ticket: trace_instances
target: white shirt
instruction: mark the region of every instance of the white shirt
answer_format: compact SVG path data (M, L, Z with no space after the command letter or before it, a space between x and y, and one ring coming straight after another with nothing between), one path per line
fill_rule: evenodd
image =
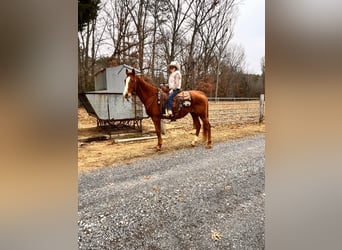
M179 70L175 70L177 71L172 72L169 77L168 86L169 84L169 89L180 89L181 87L181 74Z

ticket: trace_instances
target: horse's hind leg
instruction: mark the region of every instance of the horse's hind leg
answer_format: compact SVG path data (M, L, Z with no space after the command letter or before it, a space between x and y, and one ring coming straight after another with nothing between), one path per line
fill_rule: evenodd
M198 140L199 133L201 128L201 125L198 115L194 113L191 113L191 114L193 121L194 128L196 129L195 137L191 144L193 146L195 146Z
M211 132L211 126L209 122L209 120L207 116L201 116L201 119L203 123L203 136L205 141L207 138L207 144L206 148L210 148L212 147Z

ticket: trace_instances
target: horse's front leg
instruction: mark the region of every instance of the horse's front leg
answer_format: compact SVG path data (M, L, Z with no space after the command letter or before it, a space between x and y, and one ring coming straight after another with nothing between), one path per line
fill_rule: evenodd
M152 117L152 120L154 124L156 133L158 138L158 144L156 146L156 150L161 150L162 145L161 128L161 119L158 117Z

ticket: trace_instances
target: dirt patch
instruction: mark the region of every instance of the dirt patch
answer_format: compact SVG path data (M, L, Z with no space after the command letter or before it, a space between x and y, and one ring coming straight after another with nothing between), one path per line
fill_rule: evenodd
M191 147L190 143L193 139L195 131L192 127L192 123L190 115L175 122L165 122L166 134L162 136L163 140L162 150L158 152L154 149L157 143L157 139L146 140L120 143L115 143L115 139L119 136L124 137L129 137L129 131L126 133L118 131L115 136L111 135L111 139L86 142L83 139L91 137L97 137L102 138L109 135L108 131L98 128L97 123L95 118L88 115L84 108L78 108L78 168L79 172L84 171L89 171L101 167L110 166L119 163L131 161L133 159L140 158L167 153L171 151ZM245 123L243 124L221 124L212 126L212 134L213 148L217 142L232 140L249 136L265 133L265 123ZM153 133L154 129L151 119L144 119L142 123L143 133L147 136L156 135ZM204 143L199 140L199 145L204 147Z

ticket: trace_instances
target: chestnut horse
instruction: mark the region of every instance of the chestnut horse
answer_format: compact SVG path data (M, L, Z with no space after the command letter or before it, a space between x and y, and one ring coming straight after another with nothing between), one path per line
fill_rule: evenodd
M166 94L156 87L151 84L141 76L136 75L134 69L131 72L126 69L125 88L123 94L127 100L133 94L137 95L145 106L146 113L150 116L154 124L156 133L158 138L158 143L155 149L160 150L162 145L161 128L161 119L165 119L162 114L163 109L161 107L160 100L158 100L158 95L167 98ZM172 112L176 115L172 119L174 120L182 118L189 113L191 114L196 132L195 137L191 144L195 147L201 127L199 117L202 121L203 125L203 137L204 141L207 140L206 148L212 148L211 133L211 127L208 116L208 99L203 92L195 90L190 91L191 103L190 107L183 107L179 110ZM174 105L172 109L176 109Z

